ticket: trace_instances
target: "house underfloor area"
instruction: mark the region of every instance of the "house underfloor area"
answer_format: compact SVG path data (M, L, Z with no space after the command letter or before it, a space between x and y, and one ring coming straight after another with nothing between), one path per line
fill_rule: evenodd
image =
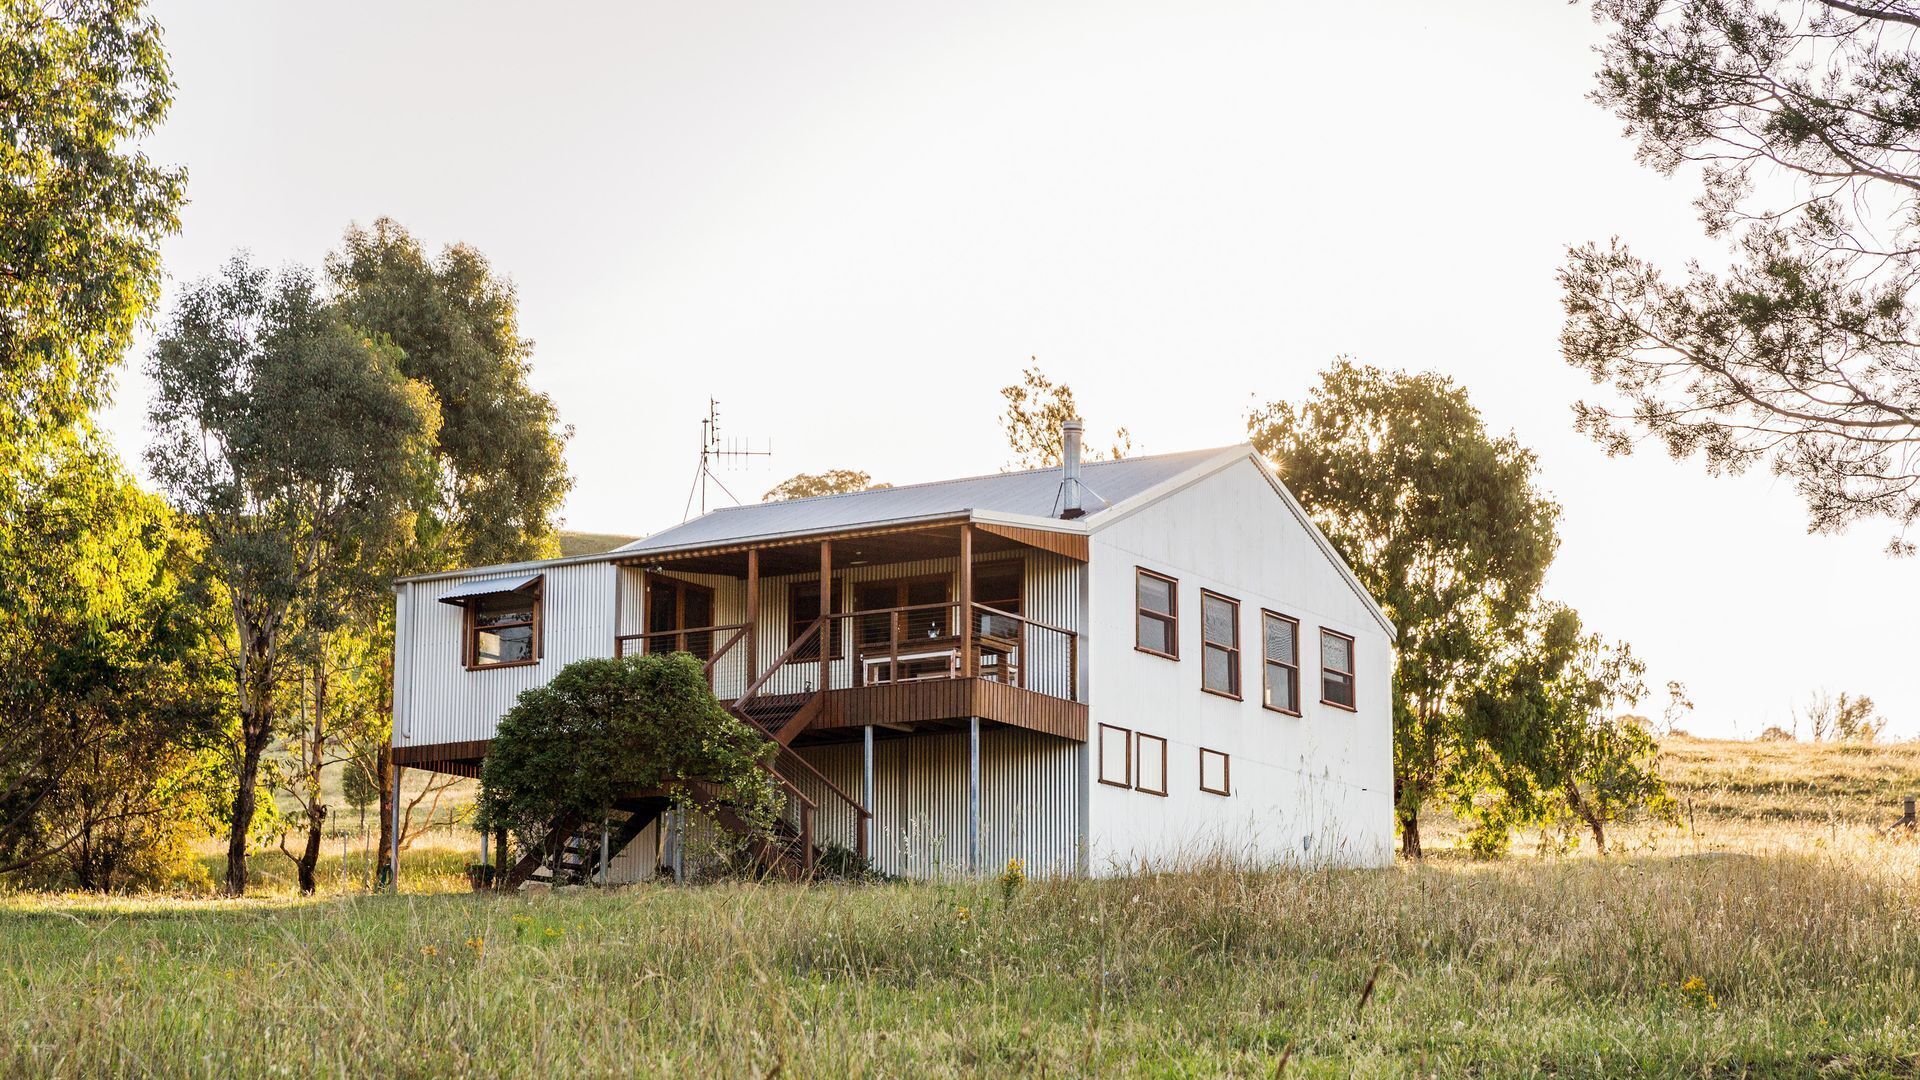
M923 880L996 873L1017 858L1033 876L1062 876L1084 872L1088 770L1085 741L968 717L945 725L922 724L907 732L877 725L831 729L793 746L780 771L814 808L806 833L813 847L814 873L827 873L854 863L864 847L869 868L889 877ZM575 823L566 844L516 877L550 881L556 861L564 878L610 884L630 883L664 877L695 881L713 876L741 851L731 822L694 810L681 816L654 793L638 793L605 822ZM486 744L460 744L461 760L431 760L429 748L396 748L396 764L477 777ZM802 843L799 800L790 796L780 843ZM498 839L476 837L476 844L497 858ZM860 805L869 809L863 842Z

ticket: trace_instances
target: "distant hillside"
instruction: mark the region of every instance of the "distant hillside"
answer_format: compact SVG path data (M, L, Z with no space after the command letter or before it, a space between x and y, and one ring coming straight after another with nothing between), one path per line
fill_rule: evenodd
M1920 793L1920 741L1869 744L1710 740L1674 734L1662 740L1661 770L1673 795L1684 804L1690 801L1698 813L1726 820L1786 824L1883 824L1898 816L1902 796Z
M568 557L600 553L613 550L639 538L631 536L567 531L562 531L559 535L559 541L562 557Z

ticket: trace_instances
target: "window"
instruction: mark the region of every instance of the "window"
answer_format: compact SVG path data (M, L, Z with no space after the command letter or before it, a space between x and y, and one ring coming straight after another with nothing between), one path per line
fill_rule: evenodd
M1224 796L1231 795L1230 776L1230 760L1228 755L1222 752L1202 747L1199 751L1200 775L1199 785L1201 790L1208 793Z
M1178 659L1177 608L1177 583L1174 579L1137 567L1136 586L1137 606L1136 649L1172 659Z
M1240 699L1240 652L1238 632L1238 601L1202 590L1202 684L1204 691Z
M819 616L820 608L819 584L817 580L794 583L789 586L789 625L787 641L790 646L799 639ZM830 636L832 646L831 659L841 659L844 655L843 620L832 620L822 632ZM817 661L820 657L819 640L809 641L793 658L794 661ZM832 582L831 612L838 615L843 611L842 590L839 579Z
M1298 658L1298 620L1270 611L1262 611L1263 632L1264 708L1300 716Z
M1099 727L1099 783L1122 787L1132 787L1131 731L1102 723Z
M1024 562L1018 558L978 564L974 570L973 595L974 603L1014 615L1023 615L1022 605Z
M467 630L466 642L467 668L472 669L535 663L539 657L539 594L535 592L511 592L477 597L465 605Z
M1323 703L1350 710L1356 709L1355 685L1354 639L1350 636L1322 628L1321 635L1322 696Z
M1166 797L1167 741L1163 738L1143 733L1137 733L1137 750L1135 756L1135 789L1144 793Z
M886 647L896 633L903 644L952 637L951 606L951 595L951 580L948 574L924 577L858 583L853 586L855 612L883 612L887 614L855 615L857 645ZM915 608L911 611L893 611L901 608Z
M645 595L647 635L642 639L642 652L650 653L688 652L703 660L712 656L713 632L687 633L714 625L714 591L705 586L675 578L649 574L646 580Z

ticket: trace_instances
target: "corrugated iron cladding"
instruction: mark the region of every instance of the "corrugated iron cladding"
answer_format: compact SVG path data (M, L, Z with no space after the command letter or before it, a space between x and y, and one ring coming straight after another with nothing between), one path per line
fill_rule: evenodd
M1074 872L1079 830L1079 777L1073 743L1036 733L1003 728L981 734L981 872L997 872L1010 859L1023 858L1030 874L1065 875ZM965 733L881 739L875 745L875 799L871 861L882 872L915 879L968 874L968 747ZM863 751L859 743L807 748L800 752L833 783L856 795L861 791ZM815 830L824 839L854 848L856 815L842 802L802 784L795 784L822 806Z
M436 603L439 594L486 577L509 578L514 574L477 575L473 578L411 583L403 587L397 613L396 641L402 644L396 664L396 707L395 746L491 738L498 721L524 690L546 683L568 663L581 658L611 656L615 568L607 563L554 566L545 571L542 586L541 660L538 664L469 671L461 664L463 613L458 606Z

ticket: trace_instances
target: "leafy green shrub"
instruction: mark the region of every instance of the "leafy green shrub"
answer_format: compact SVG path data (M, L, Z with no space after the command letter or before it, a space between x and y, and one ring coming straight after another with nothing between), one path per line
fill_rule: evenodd
M764 829L776 819L781 793L765 768L775 748L767 739L721 706L707 684L701 663L689 654L676 654L586 660L570 663L548 684L525 691L499 724L482 769L479 823L483 829L508 829L527 848L543 840L553 821L564 818L591 821L604 817L622 798L656 788L683 805L722 805L742 819Z

